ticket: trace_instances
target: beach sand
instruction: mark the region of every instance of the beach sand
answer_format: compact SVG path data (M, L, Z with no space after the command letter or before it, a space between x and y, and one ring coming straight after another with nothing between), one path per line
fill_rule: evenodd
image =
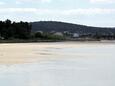
M90 48L91 47L102 47L106 46L106 44L108 45L108 43L102 44L104 43L93 43L85 42L87 43L77 42L64 42L66 43L60 42L56 42L58 43L14 43L4 44L0 44L0 64L10 64L27 63L36 62L44 60L52 60L61 59L59 58L64 59L62 58L66 59L70 57L72 58L79 57L87 56L87 54L81 55L79 54L83 54L79 52L78 51L77 55L76 52L72 51L71 49L79 48L78 49L78 50L81 49L88 47ZM67 51L66 53L66 49L68 49L71 51ZM73 54L76 54L76 57L75 55ZM82 50L80 51L82 52ZM75 53L71 53L73 52ZM89 51L90 53L90 50Z

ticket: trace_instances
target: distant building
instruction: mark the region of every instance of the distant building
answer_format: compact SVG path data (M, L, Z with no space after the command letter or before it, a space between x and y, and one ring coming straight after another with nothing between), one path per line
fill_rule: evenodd
M36 33L40 33L43 34L43 31L36 31Z
M69 31L65 31L62 33L66 36L71 36L71 33Z
M65 34L69 34L71 32L67 31L62 32Z
M73 38L78 38L80 35L77 33L73 33Z
M54 35L61 36L63 36L63 33L61 32L57 32L55 33L54 34Z

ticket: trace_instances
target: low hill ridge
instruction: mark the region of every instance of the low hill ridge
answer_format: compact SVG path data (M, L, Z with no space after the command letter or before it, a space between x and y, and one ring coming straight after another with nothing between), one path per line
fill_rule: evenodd
M32 31L34 32L38 31L49 32L53 31L58 32L62 32L67 31L73 33L85 34L89 33L93 34L97 33L104 34L115 34L115 28L103 27L96 27L83 25L77 24L68 23L55 21L41 21L37 22L33 22L31 23L32 25Z

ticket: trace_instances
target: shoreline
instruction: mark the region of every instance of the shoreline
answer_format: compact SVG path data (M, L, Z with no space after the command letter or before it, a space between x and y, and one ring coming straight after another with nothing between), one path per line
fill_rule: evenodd
M115 40L0 40L0 44L9 43L49 43L62 42L75 42L80 43L78 42L83 43L115 43Z

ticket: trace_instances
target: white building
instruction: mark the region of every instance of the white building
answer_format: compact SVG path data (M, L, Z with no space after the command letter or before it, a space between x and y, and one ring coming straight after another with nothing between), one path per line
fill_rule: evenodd
M54 35L61 36L63 36L63 33L61 32L57 32L55 33L54 34Z
M79 36L79 34L77 33L73 33L73 37L76 38L80 37Z
M43 31L38 31L35 33L39 33L43 34Z

